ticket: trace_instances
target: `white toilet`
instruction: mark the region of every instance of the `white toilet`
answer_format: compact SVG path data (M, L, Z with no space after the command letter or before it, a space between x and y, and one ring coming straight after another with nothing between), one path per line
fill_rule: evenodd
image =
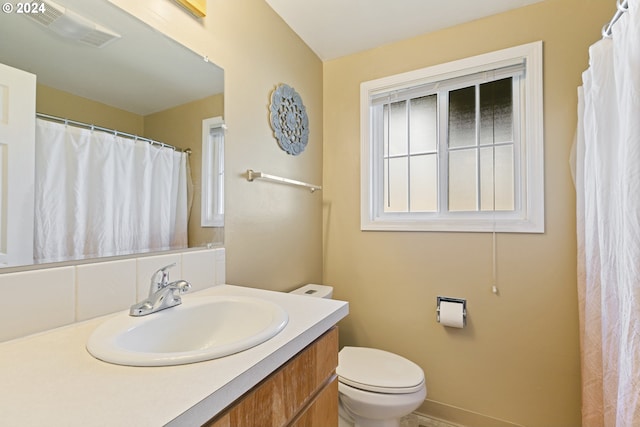
M411 413L423 403L426 396L426 388L423 370L416 364L403 357L383 350L361 347L344 347L339 353L339 361L337 370L339 395L340 427L398 427L402 417ZM328 298L332 298L332 287L328 286L311 284L295 290L291 293Z

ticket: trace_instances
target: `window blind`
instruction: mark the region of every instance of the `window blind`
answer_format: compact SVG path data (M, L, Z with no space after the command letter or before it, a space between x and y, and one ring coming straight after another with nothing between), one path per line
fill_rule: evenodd
M525 60L523 59L517 63L491 69L484 70L473 73L460 76L443 75L437 76L433 76L438 80L429 79L429 81L418 81L408 87L378 93L371 95L371 107L375 106L412 99L432 94L440 90L449 90L472 85L484 83L510 77L524 76L526 67Z

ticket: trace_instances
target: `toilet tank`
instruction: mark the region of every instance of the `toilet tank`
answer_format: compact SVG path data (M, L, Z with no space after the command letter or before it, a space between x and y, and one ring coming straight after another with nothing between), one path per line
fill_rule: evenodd
M324 298L331 299L333 292L333 287L331 286L315 284L307 284L290 292L290 293L314 297Z

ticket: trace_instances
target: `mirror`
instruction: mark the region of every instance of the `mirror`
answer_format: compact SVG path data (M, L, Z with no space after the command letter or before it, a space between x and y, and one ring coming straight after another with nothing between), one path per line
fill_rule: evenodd
M189 248L223 244L223 224L213 227L202 227L200 214L203 120L213 117L224 117L224 73L221 68L133 17L113 4L103 0L58 0L54 3L46 0L36 14L0 13L0 26L3 36L0 45L0 63L37 75L36 112L72 120L156 140L183 149L191 149L190 161L193 195L188 228ZM79 41L69 38L73 31L64 36L52 31L39 20L48 23L59 11L81 22L91 22L96 31ZM54 25L65 31L65 21Z

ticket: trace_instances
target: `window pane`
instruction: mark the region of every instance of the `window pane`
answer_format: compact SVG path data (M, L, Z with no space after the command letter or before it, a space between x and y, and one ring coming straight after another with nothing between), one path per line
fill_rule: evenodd
M496 210L501 211L511 211L515 209L515 195L514 154L513 145L500 146L495 148L496 160L495 170L496 182Z
M384 212L408 212L408 157L401 157L399 158L392 158L384 161Z
M449 151L449 190L448 198L450 211L476 211L477 173L476 149Z
M425 97L415 98L410 100L410 150L412 154L417 153L432 152L436 151L437 143L437 95L423 96Z
M406 155L408 152L408 138L406 101L390 103L388 128L389 144L388 152L390 156L401 155Z
M488 83L480 84L480 113L481 119L480 140L480 144L487 144L513 141L513 110L512 77Z
M495 147L495 190L494 187L494 168L493 147L481 148L481 155L480 163L481 171L481 210L490 211L494 209L494 193L495 195L495 211L511 211L515 209L514 200L514 170L513 147L512 145L501 146Z
M453 148L467 146L476 145L476 120L475 97L475 86L471 86L449 92L449 147Z
M438 184L437 157L434 153L427 155L414 156L410 158L410 210L413 212L433 212L437 211L437 186Z
M389 123L389 105L384 103L382 110L382 130L381 134L382 136L383 156L385 159L389 155L388 151L389 145L388 131ZM378 127L376 124L376 128ZM375 123L375 118L374 121Z
M493 147L494 146L480 149L480 176L481 182L480 193L480 209L483 211L490 211L494 210L494 181L493 176L494 172L493 165Z

